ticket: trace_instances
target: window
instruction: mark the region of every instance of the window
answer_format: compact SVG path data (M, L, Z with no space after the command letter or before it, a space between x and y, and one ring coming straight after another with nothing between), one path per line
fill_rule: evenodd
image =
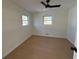
M22 25L24 26L28 25L28 16L22 15Z
M52 23L52 16L44 16L44 24L47 25L51 25Z

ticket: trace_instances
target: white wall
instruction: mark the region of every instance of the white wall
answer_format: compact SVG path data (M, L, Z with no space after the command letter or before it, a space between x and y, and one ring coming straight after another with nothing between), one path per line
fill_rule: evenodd
M68 34L68 40L77 47L76 32L77 32L77 6L75 6L69 10L68 25L68 31L67 36ZM74 55L73 58L76 59L77 59L77 55L74 51Z
M68 36L67 37L70 41L71 42L74 44L76 37L77 25L77 7L75 6L69 10L68 23L68 30L67 34Z
M31 27L31 22L30 24L31 20L31 14L27 12L20 7L9 0L3 0L3 14L2 12L3 16L3 32L2 30L3 34L3 58L5 56L9 53L24 41L29 37L31 36L31 29L30 31ZM28 26L23 27L22 24L21 15L26 15L30 17L29 24Z
M55 10L54 8L54 10L43 12L34 14L33 17L33 22L34 20L33 24L34 22L34 27L33 34L36 35L46 36L55 37L66 38L67 34L67 25L68 15L68 11L66 10ZM48 26L45 26L43 23L43 16L52 16L53 18L53 24ZM46 35L47 34L49 35Z

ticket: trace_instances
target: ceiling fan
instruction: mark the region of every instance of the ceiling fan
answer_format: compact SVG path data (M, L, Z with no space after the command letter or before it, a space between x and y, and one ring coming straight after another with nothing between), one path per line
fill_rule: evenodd
M60 4L58 5L51 5L49 4L50 0L46 0L46 3L42 1L41 0L41 5L42 3L45 7L46 8L54 8L62 6Z

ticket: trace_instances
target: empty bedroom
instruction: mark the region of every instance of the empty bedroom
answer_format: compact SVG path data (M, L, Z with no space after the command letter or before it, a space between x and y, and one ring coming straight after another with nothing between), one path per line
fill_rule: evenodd
M2 46L3 44L2 51L2 55L3 59L76 59L77 50L76 46L77 47L76 33L77 31L77 1L75 0L2 0L2 32Z

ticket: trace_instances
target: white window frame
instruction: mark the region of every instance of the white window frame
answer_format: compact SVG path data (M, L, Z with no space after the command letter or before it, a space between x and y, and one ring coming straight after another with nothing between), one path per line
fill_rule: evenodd
M25 15L22 15L22 26L27 26L29 23L29 17ZM23 17L27 17L27 19L23 19Z
M53 17L51 16L43 16L43 24L46 25L52 25L52 19L50 20L45 20L44 17ZM45 23L45 21L49 22L51 23Z

